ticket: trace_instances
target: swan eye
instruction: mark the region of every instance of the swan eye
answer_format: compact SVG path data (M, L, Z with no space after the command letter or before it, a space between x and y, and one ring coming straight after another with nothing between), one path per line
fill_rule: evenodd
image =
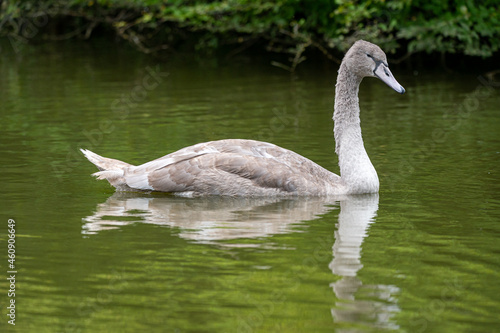
M366 53L367 57L371 58L372 60L373 58L373 56L367 53L367 55Z

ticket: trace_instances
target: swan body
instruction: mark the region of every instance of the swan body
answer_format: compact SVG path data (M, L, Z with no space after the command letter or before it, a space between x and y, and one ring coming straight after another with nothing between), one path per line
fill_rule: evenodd
M364 148L360 125L358 93L360 83L364 77L377 77L399 93L405 93L404 89L394 78L388 67L385 53L377 45L361 40L355 43L346 54L340 66L336 87L334 119L334 132L341 176L336 175L308 159L294 152L269 143L251 140L232 139L200 143L177 151L141 165L136 166L120 161L100 156L88 150L81 149L82 153L101 171L92 174L99 179L105 179L119 191L160 191L182 196L215 195L242 196L320 196L367 193L376 193L379 189L379 182L377 174Z

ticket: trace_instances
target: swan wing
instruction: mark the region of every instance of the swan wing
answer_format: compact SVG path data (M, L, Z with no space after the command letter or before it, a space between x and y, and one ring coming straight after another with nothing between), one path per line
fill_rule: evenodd
M339 181L340 177L330 172L311 161L291 151L269 143L250 140L220 140L194 145L136 167L129 168L124 175L128 186L137 189L187 194L248 195L262 195L281 194L286 195L301 194L320 195L326 193L321 193L332 182Z

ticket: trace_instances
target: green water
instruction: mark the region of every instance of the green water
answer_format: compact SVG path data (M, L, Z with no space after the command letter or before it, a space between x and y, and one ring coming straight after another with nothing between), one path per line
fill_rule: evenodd
M77 150L81 147L137 165L197 142L228 138L247 138L270 141L299 153L338 173L332 133L333 96L336 65L306 63L292 79L287 72L269 65L270 60L245 56L219 60L177 56L163 63L112 44L60 43L23 48L18 54L5 43L0 54L1 148L0 304L2 309L0 331L51 332L492 332L500 328L500 194L500 87L482 85L477 73L463 74L392 67L392 72L408 92L399 96L377 79L365 79L360 90L363 135L368 153L380 176L380 195L348 198L340 202L333 199L240 199L222 198L182 199L162 195L116 194L108 184L89 177L96 170ZM16 241L15 327L8 323L7 243L8 219L15 219Z

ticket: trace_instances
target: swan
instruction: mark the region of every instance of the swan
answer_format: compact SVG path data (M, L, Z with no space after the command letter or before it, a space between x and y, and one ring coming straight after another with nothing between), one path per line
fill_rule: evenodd
M385 53L376 45L359 39L346 53L339 68L335 92L334 125L335 150L339 158L340 176L329 171L310 160L294 152L269 143L251 140L233 139L206 142L187 147L149 162L136 166L117 160L103 157L85 149L80 149L84 156L100 170L92 175L100 179L105 179L119 191L152 191L167 192L175 195L189 197L205 195L242 196L331 196L349 194L376 193L379 189L379 182L377 174L365 150L361 133L358 93L360 83L364 77L375 77L380 79L397 92L402 94L406 91L396 80L389 69Z

